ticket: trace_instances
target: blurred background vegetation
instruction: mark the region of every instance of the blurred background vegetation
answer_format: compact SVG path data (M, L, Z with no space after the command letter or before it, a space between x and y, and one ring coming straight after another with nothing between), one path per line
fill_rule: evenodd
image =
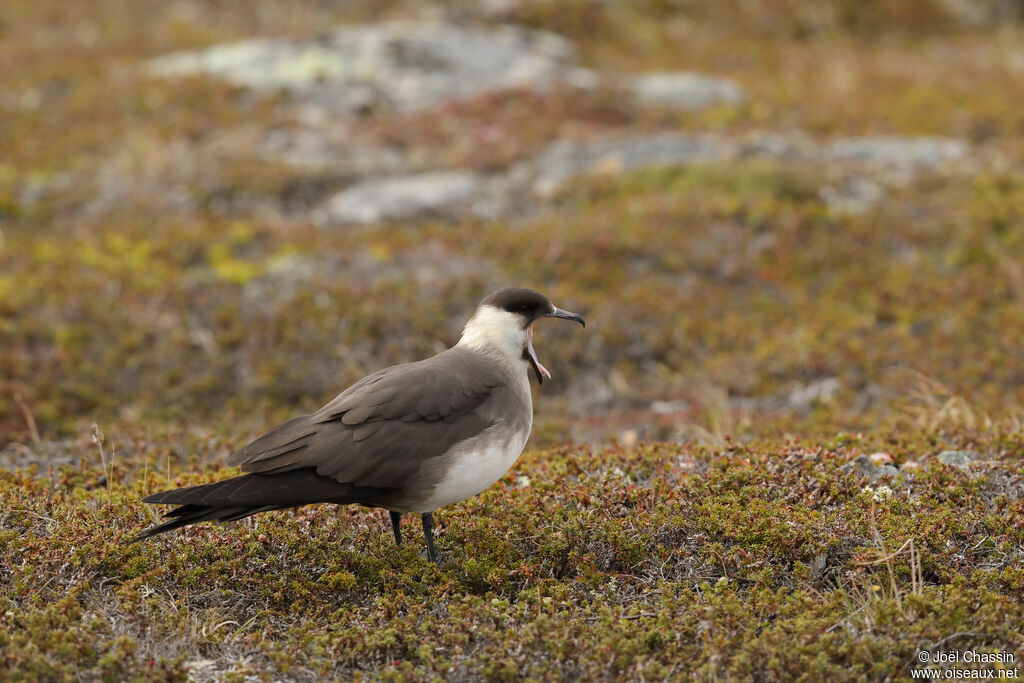
M187 425L241 439L299 410L312 410L368 370L429 355L456 341L465 318L480 297L504 285L531 285L588 319L585 335L542 325L536 347L556 378L543 388L535 443L614 436L701 440L913 427L924 413L976 424L1019 416L1024 396L1024 107L1024 5L1018 0L903 0L876 2L805 0L433 3L84 0L70 3L6 0L0 10L0 444L54 441L86 434L92 421L132 435ZM170 75L152 66L158 57L257 37L280 38L292 47L323 44L334 26L369 26L395 20L435 22L483 32L507 25L559 34L552 77L441 97L421 106L390 106L385 98L348 110L322 101L338 83L256 88L212 74ZM470 192L392 214L379 178L437 179ZM706 79L704 100L691 89L646 97L637 85L647 75L683 72ZM382 216L359 218L367 184L384 199ZM664 151L693 142L700 153Z

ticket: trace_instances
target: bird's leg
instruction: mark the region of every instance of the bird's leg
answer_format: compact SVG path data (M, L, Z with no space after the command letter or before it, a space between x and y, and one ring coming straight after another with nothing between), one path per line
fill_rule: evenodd
M432 561L436 564L439 564L439 556L434 546L433 529L433 519L432 512L422 513L422 524L427 546L427 553L428 559Z
M392 511L389 511L390 519L394 536L396 541L396 545L401 545L401 532L400 527L401 513Z

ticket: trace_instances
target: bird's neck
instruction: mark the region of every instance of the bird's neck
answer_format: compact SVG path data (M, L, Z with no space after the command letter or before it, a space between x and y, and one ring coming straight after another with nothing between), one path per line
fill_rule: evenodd
M462 336L457 345L504 360L510 364L521 364L526 341L526 334L518 317L511 313L491 306L480 306L465 327Z

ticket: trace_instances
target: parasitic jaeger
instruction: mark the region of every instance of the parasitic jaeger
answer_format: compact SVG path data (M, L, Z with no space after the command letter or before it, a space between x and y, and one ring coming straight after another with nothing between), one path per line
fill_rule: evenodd
M191 524L210 520L233 521L261 512L318 503L355 504L388 509L396 543L401 544L400 519L403 513L420 513L429 559L439 561L433 542L433 510L466 499L489 488L508 471L522 453L532 426L533 412L529 376L531 368L541 384L550 374L538 359L533 346L533 323L544 316L584 322L583 316L557 308L543 295L531 289L508 287L482 300L456 345L428 359L381 369L357 382L313 414L296 417L282 423L231 455L227 462L247 473L215 483L169 490L145 497L144 502L179 505L165 514L170 520L143 531L132 542Z

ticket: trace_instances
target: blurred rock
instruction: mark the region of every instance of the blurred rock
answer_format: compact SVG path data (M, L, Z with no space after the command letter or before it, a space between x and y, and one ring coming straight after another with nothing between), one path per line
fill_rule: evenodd
M650 405L650 411L657 415L670 415L689 412L692 408L691 402L684 400L678 400L662 401L653 401Z
M695 111L722 104L736 104L743 101L745 95L739 85L728 79L687 72L660 72L629 76L628 89L641 104L665 106L688 111Z
M475 174L464 172L435 172L366 180L350 187L337 194L315 213L314 221L321 226L351 223L371 223L383 221L405 219L427 215L451 215L466 207L476 197L482 186L482 181Z
M866 213L874 209L883 202L887 195L880 185L866 178L860 177L848 178L837 184L823 187L819 192L820 197L832 214L858 215Z
M941 462L949 466L955 467L966 470L982 459L980 454L972 450L948 450L940 453L936 458Z
M891 464L884 464L880 466L876 466L868 456L860 455L853 460L842 467L841 471L845 473L852 473L857 476L868 477L872 483L882 478L894 477L899 475L899 470Z
M28 445L12 441L0 448L0 469L12 470L38 466L37 476L48 476L48 467L76 463L81 457L82 445L70 440L62 441L42 441L38 444Z
M571 177L582 174L616 174L644 167L659 166L675 166L698 161L713 161L728 158L731 153L731 147L714 139L673 133L656 134L605 141L587 145L564 141L556 142L545 151L536 162L537 171L533 186L536 193L542 196L554 195Z
M951 162L962 159L968 153L968 146L964 141L952 138L934 137L883 136L839 139L825 146L822 155L828 160L846 162L855 162L902 168L939 168Z
M802 385L792 390L786 397L786 402L791 409L802 411L810 410L815 404L833 402L842 385L838 378L829 377Z
M786 162L816 162L822 160L845 164L868 164L901 171L934 169L961 159L967 155L969 148L963 141L946 138L850 138L822 144L798 133L786 135L761 132L735 139L718 136L665 133L600 141L589 145L561 140L549 146L534 163L536 171L533 187L536 194L545 197L555 195L570 178L580 175L612 175L650 166L679 166L694 162L713 162L733 159L761 157ZM886 194L881 185L868 178L856 177L835 186L827 186L820 191L821 198L833 212L862 213L873 209L885 199Z
M784 134L776 132L759 130L740 135L736 152L739 157L763 157L787 161L796 161L809 157L814 147L814 141L809 137L798 132L790 131Z
M384 107L407 111L425 108L450 100L511 88L541 89L558 82L587 86L596 81L592 73L568 63L574 51L572 44L556 34L511 26L473 27L431 22L386 22L343 27L316 39L298 40L259 38L161 57L150 62L150 72L163 77L209 74L252 89L285 89L293 96L336 111L354 112Z

